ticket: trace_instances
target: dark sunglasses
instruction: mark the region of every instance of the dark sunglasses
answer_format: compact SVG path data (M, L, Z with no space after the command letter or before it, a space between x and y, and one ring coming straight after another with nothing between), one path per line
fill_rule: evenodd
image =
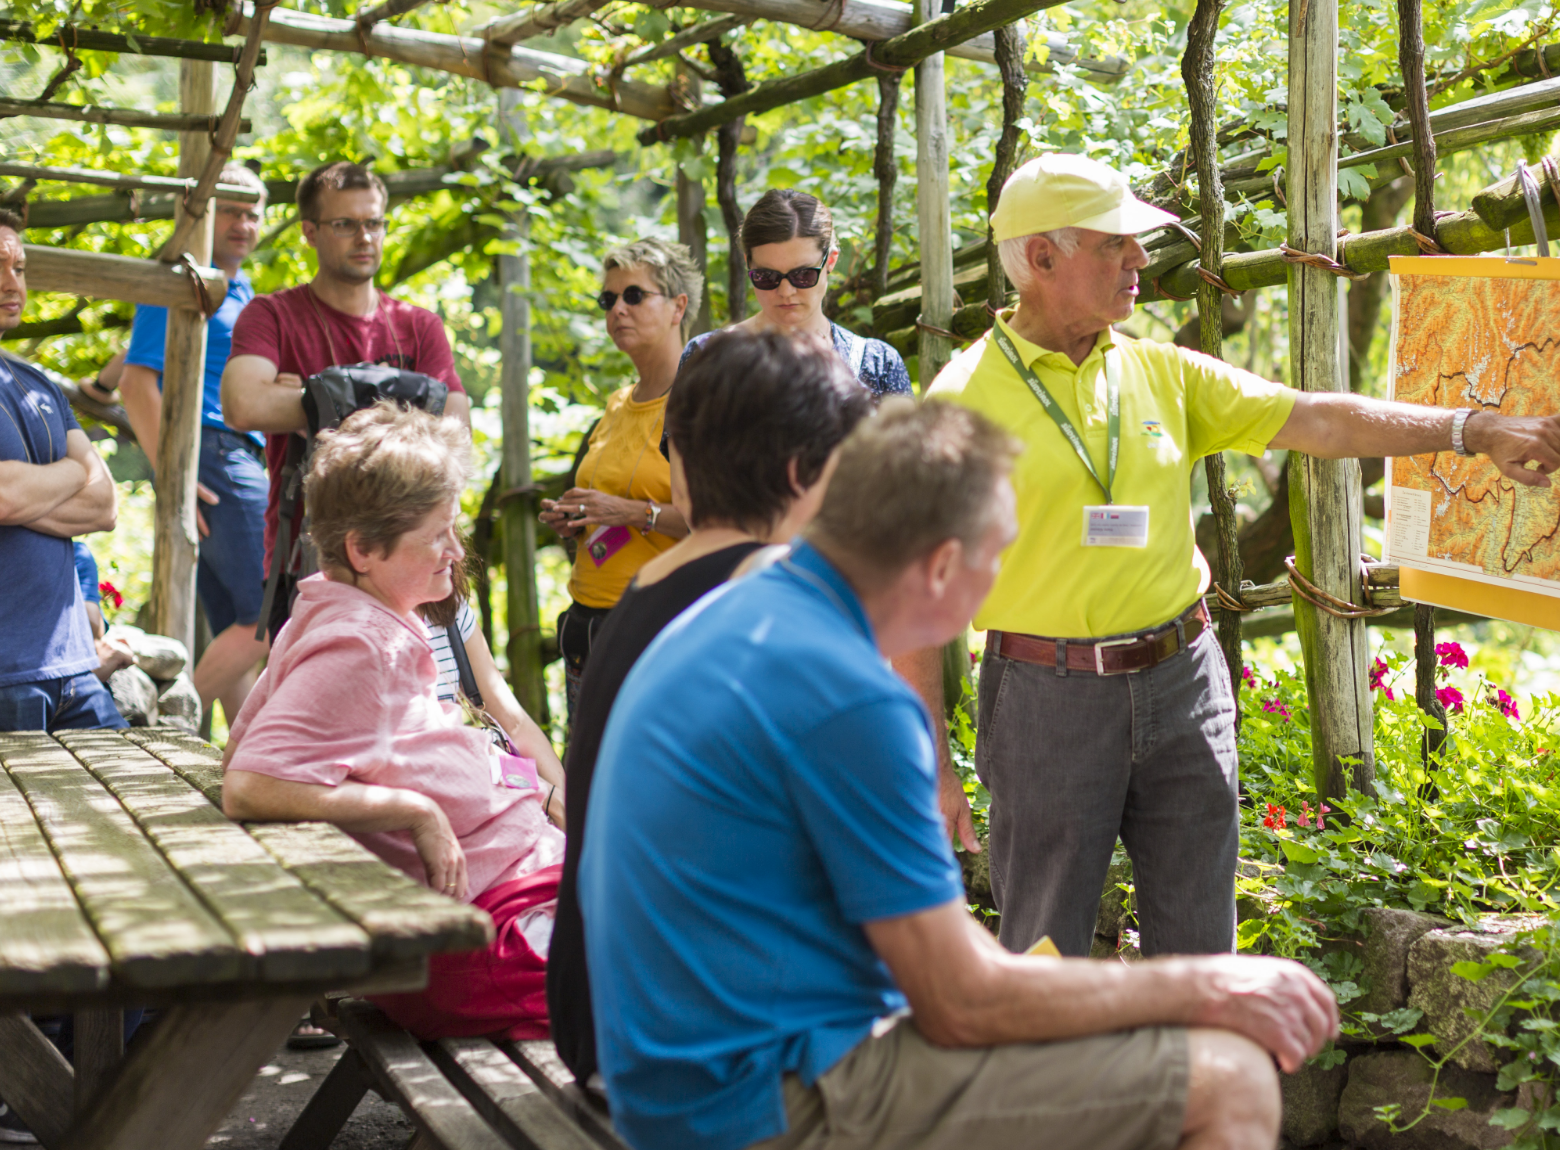
M788 281L796 288L802 290L809 289L817 285L827 265L826 261L818 266L796 268L783 273L773 269L753 268L748 270L748 277L756 289L764 291L777 290L783 280Z
M648 291L636 285L631 285L621 293L621 298L630 306L638 306L647 296L659 296L664 293ZM595 299L601 310L608 311L615 305L619 297L619 293L603 290Z

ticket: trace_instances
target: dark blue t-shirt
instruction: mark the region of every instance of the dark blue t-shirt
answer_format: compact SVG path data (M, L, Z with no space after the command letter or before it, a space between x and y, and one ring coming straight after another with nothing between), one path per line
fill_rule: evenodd
M73 542L21 526L0 526L0 622L5 634L0 646L0 686L67 677L95 669L99 663L77 581ZM0 460L47 465L66 456L66 433L80 427L61 391L37 370L20 361L0 355Z
M99 574L95 557L87 545L78 539L73 544L74 563L77 579L84 601L91 603L100 603L102 598L99 583Z
M963 897L962 881L939 813L931 722L921 701L881 658L857 595L820 553L804 544L774 567L712 593L663 631L628 674L608 721L595 776L579 880L600 1059L617 1128L636 1150L736 1150L785 1130L782 1074L794 1072L810 1085L868 1035L875 1021L907 1005L866 936L863 923L919 912Z
M834 346L841 358L873 396L875 402L888 395L900 394L910 396L914 394L905 364L897 351L884 341L857 336L831 321L831 333ZM679 369L695 349L716 332L708 332L695 337L686 345L679 362Z
M218 309L208 320L201 421L203 427L225 429L221 406L221 377L230 355L233 329L241 310L255 295L247 274L241 271L228 282L227 293ZM159 389L165 356L167 320L167 309L159 306L137 305L125 363L145 367L159 374ZM250 437L257 445L264 446L264 437L257 433L250 433Z

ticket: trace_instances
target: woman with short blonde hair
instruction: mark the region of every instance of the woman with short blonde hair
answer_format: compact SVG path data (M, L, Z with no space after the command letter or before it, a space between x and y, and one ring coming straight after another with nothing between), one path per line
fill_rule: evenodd
M503 1032L516 1039L547 1034L544 980L564 837L547 819L535 762L465 722L463 712L436 697L437 668L418 609L449 597L463 552L457 529L460 496L470 475L469 443L454 423L384 402L348 417L337 431L322 433L305 485L322 571L300 582L297 601L273 648L268 665L232 727L225 757L223 807L230 817L251 820L328 821L346 830L381 858L437 891L487 910L494 920L497 940L484 952L433 957L426 991L376 999L392 1018L424 1039Z

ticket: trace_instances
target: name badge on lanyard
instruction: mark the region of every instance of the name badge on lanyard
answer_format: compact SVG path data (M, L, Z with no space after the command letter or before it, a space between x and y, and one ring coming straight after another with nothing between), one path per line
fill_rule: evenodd
M1000 325L995 330L994 337L1001 351L1073 448L1085 468L1106 497L1106 504L1084 506L1082 546L1144 548L1148 542L1150 507L1115 504L1112 495L1119 454L1120 430L1119 371L1114 351L1107 351L1103 357L1107 391L1107 470L1102 480L1084 443L1071 421L1034 372L1021 359Z
M1150 514L1149 506L1107 505L1084 506L1082 545L1086 547L1115 547L1142 548L1147 546Z

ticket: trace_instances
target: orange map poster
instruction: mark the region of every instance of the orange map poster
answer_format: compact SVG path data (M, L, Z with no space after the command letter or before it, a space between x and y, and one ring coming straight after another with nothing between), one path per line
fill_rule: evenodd
M1560 412L1560 259L1394 257L1391 261L1393 301L1389 386L1391 398L1419 405L1529 415ZM1560 487L1532 488L1512 483L1485 457L1463 458L1450 451L1388 460L1387 558L1400 567L1403 598L1555 629L1560 622Z

